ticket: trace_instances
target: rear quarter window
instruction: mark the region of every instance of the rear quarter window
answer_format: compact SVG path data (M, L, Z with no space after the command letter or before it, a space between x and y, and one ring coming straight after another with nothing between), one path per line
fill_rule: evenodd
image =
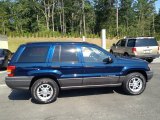
M49 46L34 46L30 47L26 47L20 56L17 62L24 62L28 63L35 62L45 62L48 54Z
M135 47L135 45L136 39L129 39L127 45L127 47Z

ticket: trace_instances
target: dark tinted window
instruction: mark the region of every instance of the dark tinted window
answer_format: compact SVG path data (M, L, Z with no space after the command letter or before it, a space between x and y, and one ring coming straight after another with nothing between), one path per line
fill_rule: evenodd
M125 39L121 41L121 47L125 47L126 41Z
M54 62L58 62L59 60L59 56L60 46L56 46L54 50L53 57L52 61Z
M3 56L4 55L3 50L4 49L0 49L0 56Z
M46 60L46 59L48 52L49 47L47 46L36 46L32 47L26 47L22 54L21 55L18 61L19 62L45 62Z
M136 45L137 47L150 46L158 46L158 44L156 40L154 39L137 39L136 41Z
M78 54L77 50L75 46L68 45L64 45L64 47L62 44L61 48L60 61L63 62L78 62Z
M135 47L135 43L136 39L129 39L127 45L129 47Z

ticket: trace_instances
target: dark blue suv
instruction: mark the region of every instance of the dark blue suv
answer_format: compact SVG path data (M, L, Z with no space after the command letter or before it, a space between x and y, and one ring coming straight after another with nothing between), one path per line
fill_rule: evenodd
M5 81L8 86L13 89L26 89L31 91L32 97L34 100L40 103L49 103L55 101L59 93L59 90L67 89L86 88L97 87L101 87L122 86L124 90L127 94L133 95L137 95L142 93L146 87L146 83L152 78L153 74L148 66L148 63L142 60L138 59L123 58L117 57L111 54L100 47L96 45L84 42L39 42L37 43L28 43L20 46L12 58L10 63L8 67L8 76Z

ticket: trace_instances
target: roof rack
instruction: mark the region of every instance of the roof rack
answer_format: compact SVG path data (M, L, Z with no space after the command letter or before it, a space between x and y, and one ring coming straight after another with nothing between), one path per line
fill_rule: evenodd
M128 38L131 39L131 38L134 39L132 38L137 39L141 39L148 38L146 39L154 38L156 37L129 37L125 36L124 39Z

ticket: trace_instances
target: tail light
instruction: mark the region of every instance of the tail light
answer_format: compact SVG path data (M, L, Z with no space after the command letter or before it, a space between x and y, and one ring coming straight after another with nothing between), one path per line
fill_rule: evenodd
M135 53L136 52L136 48L132 48L132 53Z
M14 71L16 68L16 66L9 66L7 67L8 77L13 77L14 75Z

